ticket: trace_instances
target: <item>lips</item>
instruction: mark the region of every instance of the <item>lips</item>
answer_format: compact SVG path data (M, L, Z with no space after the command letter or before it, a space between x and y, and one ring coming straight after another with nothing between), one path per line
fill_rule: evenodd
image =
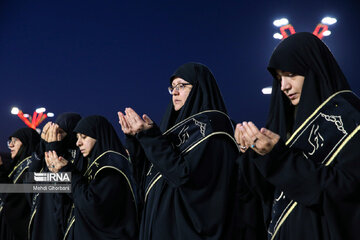
M289 94L288 97L290 100L294 100L296 97L296 93L292 94Z

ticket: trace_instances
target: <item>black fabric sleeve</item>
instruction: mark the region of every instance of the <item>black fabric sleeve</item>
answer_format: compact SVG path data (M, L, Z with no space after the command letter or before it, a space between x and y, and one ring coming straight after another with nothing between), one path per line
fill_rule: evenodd
M174 187L178 187L187 182L191 170L189 164L172 145L170 141L166 137L162 135L160 130L157 126L153 126L153 127L147 130L140 132L136 136L149 160L163 175L170 185ZM192 164L196 164L196 160L192 158ZM202 158L200 154L198 159Z
M40 170L44 167L45 163L45 154L46 144L47 144L42 138L40 142L37 146L36 150L32 154L31 161L31 165L30 163L28 172L40 172Z
M138 141L135 136L127 135L126 134L125 143L126 147L129 153L134 172L134 177L137 184L141 188L143 188L145 179L146 173L149 167L149 163L145 154L144 150Z
M238 176L238 182L236 194L237 194L238 203L235 210L238 211L239 225L242 239L266 239L267 235L267 227L271 219L271 211L273 199L274 187L268 182L266 180L257 168L252 159L249 151L238 157L237 162L239 171Z
M72 191L75 207L82 219L83 224L87 224L89 228L94 228L101 229L101 232L106 233L113 233L112 237L119 236L125 232L132 233L136 233L136 229L137 217L134 210L135 210L134 200L126 179L117 171L111 168L105 168L100 171L95 178L88 183L88 180L75 171L72 176Z
M320 165L310 160L305 158L301 152L295 149L288 148L283 141L279 141L271 152L264 156L254 156L254 162L264 177L275 186L283 191L286 195L305 206L312 206L322 204L325 195L340 199L347 198L352 195L359 186L360 180L360 163L359 159L360 153L359 142L360 142L358 133L347 144L329 166Z

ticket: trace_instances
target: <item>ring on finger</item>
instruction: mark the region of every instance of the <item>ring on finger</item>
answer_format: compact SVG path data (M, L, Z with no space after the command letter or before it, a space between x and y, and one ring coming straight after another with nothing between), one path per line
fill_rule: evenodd
M252 146L251 144L251 148L255 148L256 146L256 141L258 140L257 136L254 140Z

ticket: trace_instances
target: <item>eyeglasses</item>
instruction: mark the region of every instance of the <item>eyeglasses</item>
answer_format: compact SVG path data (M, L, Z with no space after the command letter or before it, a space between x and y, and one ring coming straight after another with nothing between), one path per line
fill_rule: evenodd
M14 146L16 142L16 141L20 140L16 138L12 138L12 139L7 141L7 145L9 149L11 144L13 146Z
M189 83L178 83L177 85L173 87L174 86L169 86L168 89L169 93L172 95L174 90L181 91L183 91L185 87L185 86L189 85L193 85Z

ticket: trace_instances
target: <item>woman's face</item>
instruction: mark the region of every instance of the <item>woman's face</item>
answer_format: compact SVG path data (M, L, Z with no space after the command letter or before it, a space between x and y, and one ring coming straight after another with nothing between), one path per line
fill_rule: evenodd
M94 146L96 142L96 139L93 138L80 133L77 133L77 140L76 144L79 148L83 156L85 157L89 156L90 153Z
M21 141L19 141L21 140L15 137L11 137L11 138L8 142L8 146L11 152L11 158L14 159L19 151L22 145L23 145Z
M174 110L177 111L181 109L185 103L188 96L192 88L192 85L188 82L181 78L175 78L172 82L172 99L174 107Z
M294 74L290 72L285 72L281 70L276 70L277 73L277 77L281 83L281 89L286 96L288 97L292 104L292 105L297 106L300 100L301 95L304 81L305 77L303 76Z

